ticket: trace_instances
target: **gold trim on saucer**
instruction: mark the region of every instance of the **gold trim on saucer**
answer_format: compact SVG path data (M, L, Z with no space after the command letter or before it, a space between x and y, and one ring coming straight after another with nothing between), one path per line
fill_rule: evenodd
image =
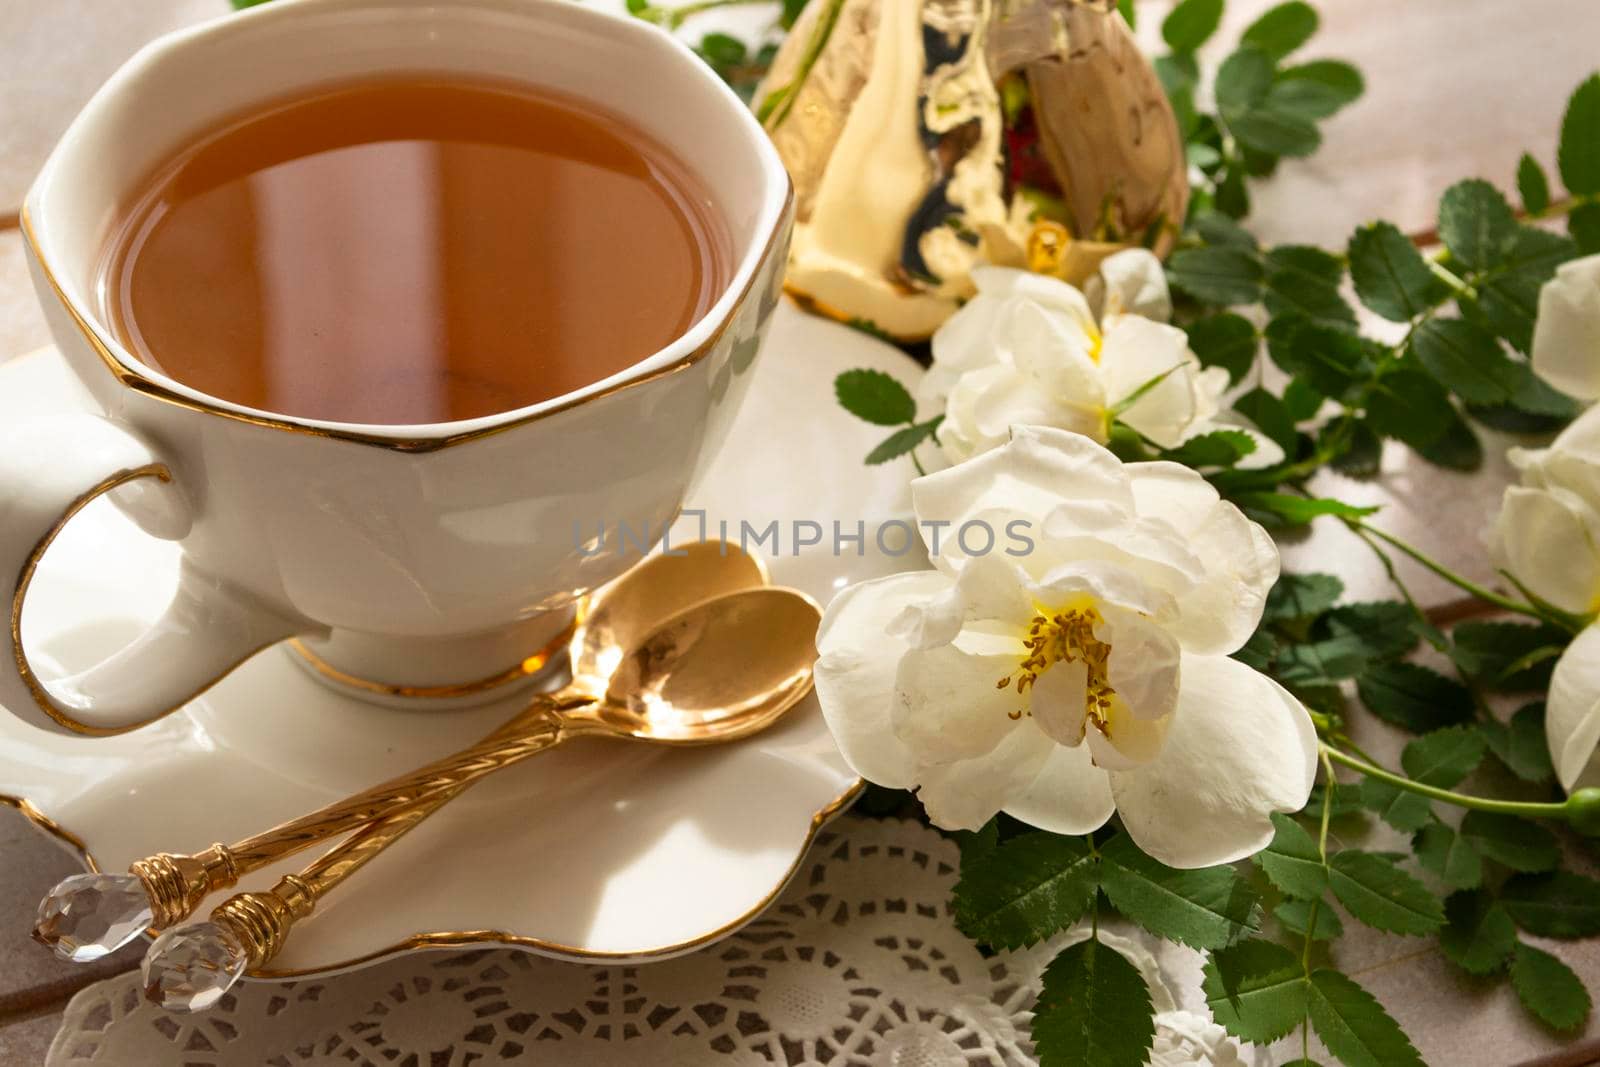
M150 378L140 366L123 361L99 335L69 298L44 255L31 219L30 206L25 202L19 215L20 229L42 275L69 318L119 384L135 392L178 407L268 429L339 440L407 453L426 453L507 431L675 373L707 358L730 329L786 233L795 196L793 184L786 176L784 201L748 280L705 342L671 363L584 396L570 399L553 406L478 429L438 437L404 438L339 426L311 426L262 412L230 409L213 400L186 396Z
M338 685L388 697L427 699L452 699L473 696L513 683L530 679L547 669L568 645L583 614L583 603L581 600L571 621L541 648L504 671L489 677L467 682L427 686L387 683L361 677L337 668L318 655L300 638L290 638L286 643L287 647L319 675Z
M516 947L564 957L602 962L652 959L680 954L724 938L755 919L775 901L799 870L822 828L843 812L865 787L865 780L858 779L836 797L813 814L797 855L776 884L756 904L726 925L684 941L630 952L618 952L583 949L539 938L492 930L435 932L414 934L402 941L361 956L315 968L293 969L249 969L245 976L263 980L281 980L320 977L363 966L397 955L421 949ZM17 808L29 821L75 850L92 872L100 870L83 839L53 820L25 798L0 794L0 802ZM150 936L160 933L152 929Z
M97 737L112 736L138 729L170 714L209 689L238 666L270 645L276 643L276 639L249 650L236 661L176 704L133 723L116 727L100 727L82 723L58 705L35 673L24 649L21 626L23 607L32 579L44 554L61 531L81 510L98 497L122 485L143 477L153 477L164 483L172 481L170 469L164 464L156 463L122 471L105 479L76 498L28 554L18 575L10 615L10 635L15 663L21 678L37 705L54 721L75 733Z

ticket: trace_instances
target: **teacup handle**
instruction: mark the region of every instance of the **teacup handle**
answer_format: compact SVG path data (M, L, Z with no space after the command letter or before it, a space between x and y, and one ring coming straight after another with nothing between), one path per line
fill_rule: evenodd
M0 608L9 615L11 651L0 657L0 704L31 724L58 732L103 735L134 729L177 709L264 647L291 636L320 629L303 618L291 618L231 584L196 572L184 562L175 596L164 615L127 646L91 669L46 684L36 675L21 642L23 606L38 562L59 532L89 502L120 487L143 482L162 495L155 507L141 509L141 526L167 541L186 536L193 518L189 499L173 481L172 471L149 446L121 426L94 414L74 413L28 420L0 435Z

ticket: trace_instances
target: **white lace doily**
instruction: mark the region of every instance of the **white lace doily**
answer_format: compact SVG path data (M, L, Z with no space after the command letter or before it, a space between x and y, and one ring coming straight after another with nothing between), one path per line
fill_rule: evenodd
M1015 1067L1035 1064L1026 1032L1040 971L1059 948L1085 935L1075 931L1031 950L984 957L952 924L949 902L959 857L955 845L915 822L846 817L823 831L786 893L761 917L728 939L683 958L641 966L597 966L560 962L514 950L412 954L336 979L244 984L207 1015L169 1016L142 1001L137 971L88 987L73 998L48 1056L48 1067L177 1067L281 1067L375 1065L390 1067L462 1067L513 1062L600 1067ZM1255 1064L1253 1049L1244 1057L1198 1007L1198 954L1121 929L1104 937L1144 971L1159 1013L1154 1065Z

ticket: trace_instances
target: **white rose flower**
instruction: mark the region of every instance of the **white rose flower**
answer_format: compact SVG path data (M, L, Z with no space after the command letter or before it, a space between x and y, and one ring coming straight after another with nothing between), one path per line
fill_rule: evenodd
M1161 447L1172 448L1195 436L1221 427L1249 432L1257 447L1240 466L1265 467L1283 460L1282 449L1233 412L1219 414L1229 377L1221 368L1203 368L1188 346L1185 332L1163 321L1172 313L1170 296L1159 259L1145 249L1128 249L1108 257L1089 287L1094 303L1075 287L1052 277L988 265L971 271L978 293L935 333L932 343L934 361L918 392L922 409L946 415L937 437L948 461L958 463L1006 443L1013 425L1041 425L1076 431L1104 444L1108 437L1112 410L1155 379L1161 379L1116 417Z
M1491 534L1491 549L1497 563L1536 597L1565 612L1591 620L1600 609L1600 407L1592 408L1569 426L1544 450L1511 449L1508 456L1521 473L1521 484L1506 488ZM1600 769L1594 758L1600 735L1600 626L1589 625L1566 650L1555 667L1547 700L1546 731L1551 757L1559 779L1567 791L1600 784Z
M1599 406L1584 413L1543 450L1510 449L1508 458L1521 473L1521 484L1506 488L1491 535L1491 548L1497 562L1534 595L1563 611L1586 617L1600 610L1600 410Z
M1531 353L1532 367L1538 375L1555 387L1573 396L1587 400L1600 399L1600 253L1570 261L1559 266L1555 276L1541 286Z
M1280 565L1272 540L1191 469L1167 462L1125 464L1084 436L1050 428L1018 427L1011 441L971 461L912 481L913 506L937 569L861 583L840 593L826 613L818 636L817 688L827 721L847 761L865 778L892 787L915 788L934 823L975 830L999 810L1046 830L1079 835L1099 827L1115 812L1144 851L1175 867L1197 867L1236 860L1260 849L1273 837L1269 814L1302 808L1313 782L1318 742L1306 710L1275 682L1230 657L1252 634Z

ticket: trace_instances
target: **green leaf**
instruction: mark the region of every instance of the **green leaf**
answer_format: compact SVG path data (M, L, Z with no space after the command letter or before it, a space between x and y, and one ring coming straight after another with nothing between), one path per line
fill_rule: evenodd
M957 927L970 938L996 948L1020 948L1044 939L1075 923L1087 910L1096 890L1097 865L1082 839L1031 831L1007 840L996 848L964 862L952 898Z
M1229 124L1229 129L1243 146L1271 156L1302 157L1312 155L1321 145L1321 136L1316 126L1310 121L1301 117L1269 97L1266 103L1233 118Z
M1196 232L1210 245L1224 245L1253 252L1258 251L1258 243L1254 235L1235 219L1215 211L1200 211L1192 218L1191 223Z
M1495 337L1480 327L1466 320L1433 318L1420 325L1411 336L1410 349L1435 378L1459 397L1471 403L1496 404L1509 403L1521 379L1516 364L1508 357Z
M1403 1031L1377 1000L1357 983L1338 971L1325 968L1311 973L1307 995L1307 1006L1314 1029L1327 1048L1347 1067L1424 1067L1424 1062Z
M1205 366L1218 366L1227 369L1231 383L1237 383L1249 370L1253 364L1258 346L1258 336L1254 325L1240 315L1229 313L1219 313L1198 320L1187 327L1190 348Z
M1529 351L1537 313L1540 288L1554 273L1558 266L1579 254L1578 245L1570 238L1534 227L1524 225L1518 228L1509 256L1496 267L1475 282L1476 298L1458 297L1457 302L1464 314L1524 353ZM1519 365L1524 372L1521 385L1511 403L1529 410L1553 413L1571 413L1571 405L1559 406L1566 398L1545 387L1529 374L1525 365Z
M1343 935L1343 924L1335 910L1324 903L1317 907L1314 920L1311 911L1313 902L1290 899L1282 902L1274 909L1274 915L1287 930L1299 936L1321 941L1332 941ZM1309 924L1314 922L1314 928L1308 929Z
M1331 819L1339 820L1362 815L1363 811L1355 790L1347 786L1333 791ZM1313 786L1306 805L1301 814L1308 819L1321 820L1324 800L1329 792L1323 784ZM1305 691L1301 689L1302 701L1307 700L1303 695Z
M1243 248L1207 246L1177 251L1169 260L1168 273L1172 284L1200 300L1221 305L1252 304L1260 300L1263 271L1261 261Z
M1413 243L1389 222L1377 222L1357 230L1350 240L1347 252L1352 280L1363 304L1377 314L1392 321L1407 322L1444 300L1448 294L1446 287L1431 271Z
M1590 995L1579 977L1557 957L1527 944L1518 943L1515 948L1510 972L1512 984L1525 1008L1557 1031L1576 1031L1588 1019L1592 1006Z
M1580 195L1600 192L1600 74L1595 74L1579 85L1569 100L1563 119L1557 156L1559 169L1563 182L1570 193Z
M1568 233L1580 252L1586 255L1600 253L1600 204L1588 203L1574 208L1567 216Z
M1525 211L1531 214L1538 214L1544 211L1551 201L1548 180L1542 167L1532 155L1525 152L1519 160L1516 177L1518 190Z
M1332 461L1332 467L1350 477L1369 478L1377 474L1380 468L1382 453L1382 442L1368 421L1363 419L1355 421L1345 441L1345 450ZM1324 441L1323 435L1330 433L1335 423L1330 421L1319 436L1319 445Z
M1297 423L1312 419L1319 411L1323 402L1322 396L1306 382L1292 379L1285 387L1283 395L1283 404L1292 423Z
M1470 721L1475 710L1470 690L1452 679L1428 667L1408 662L1393 662L1375 665L1357 679L1358 695L1365 706L1384 721L1413 733L1424 734L1455 724Z
M792 28L809 0L783 0L780 24L783 29L788 30Z
M1574 939L1600 935L1600 882L1571 872L1558 871L1550 874L1514 876L1501 889L1500 902L1519 926L1532 934L1560 939Z
M1203 970L1203 990L1215 1021L1231 1034L1245 1041L1265 1044L1287 1035L1305 1019L1307 985L1299 957L1284 947L1263 939L1250 939L1210 953Z
M1212 431L1189 439L1175 449L1165 450L1160 454L1162 459L1196 468L1205 467L1229 467L1256 450L1256 441L1243 431L1225 429Z
M864 461L867 465L877 465L912 451L925 440L933 436L943 420L941 416L934 419L907 427L892 434L869 452Z
M1375 661L1400 657L1416 648L1417 637L1414 627L1414 613L1408 605L1398 601L1370 601L1337 606L1323 617L1314 633L1332 638L1348 638L1360 641L1369 659Z
M715 68L730 67L744 62L747 57L747 48L744 42L726 33L714 32L703 35L697 50L704 59Z
M1416 448L1417 453L1431 463L1448 469L1466 472L1476 471L1483 462L1483 450L1481 442L1471 428L1459 415L1453 414L1451 423L1439 438L1430 444Z
M1257 387L1240 396L1234 403L1234 410L1252 423L1289 455L1295 452L1296 433L1293 419L1282 400L1263 388Z
M1358 98L1364 92L1364 81L1358 70L1350 64L1336 60L1318 60L1281 70L1278 74L1278 84L1296 83L1299 96L1295 103L1296 112L1309 117L1322 118L1333 114Z
M1361 781L1359 791L1363 804L1391 826L1404 833L1415 832L1429 823L1434 817L1430 801L1425 797L1376 778L1368 778Z
M1283 572L1267 595L1262 618L1267 621L1290 621L1319 615L1334 606L1345 589L1338 576L1320 573L1300 573Z
M1458 889L1470 889L1481 885L1483 877L1483 863L1481 855L1469 839L1462 837L1450 826L1441 822L1433 822L1423 828L1413 839L1413 850L1420 865L1438 877L1448 886Z
M1345 271L1338 257L1315 247L1288 245L1274 248L1265 256L1266 279L1265 305L1272 315L1297 314L1311 322L1337 328L1355 328L1355 315L1338 291Z
M1169 868L1143 853L1125 833L1102 847L1101 887L1111 902L1123 915L1164 940L1181 942L1197 949L1221 948L1258 927L1257 895L1231 865L1187 870Z
M1258 49L1246 47L1238 50L1226 57L1219 67L1215 78L1214 93L1219 110L1230 125L1238 117L1248 113L1263 103L1274 81L1274 64L1270 56Z
M1307 900L1320 899L1328 885L1328 871L1322 860L1315 839L1290 816L1275 812L1270 817L1276 832L1272 842L1252 858L1275 886L1287 896Z
M1298 48L1316 32L1319 22L1317 13L1310 5L1299 0L1289 0L1270 9L1248 26L1241 36L1241 44L1256 47L1274 59L1280 60Z
M1533 783L1544 783L1550 781L1554 774L1544 727L1545 706L1541 701L1526 705L1517 711L1506 725L1494 719L1483 723L1481 729L1491 752L1517 777Z
M1482 889L1454 893L1447 899L1445 907L1447 924L1439 933L1440 946L1448 959L1471 974L1485 975L1501 969L1517 944L1516 929L1511 917Z
M1166 16L1161 28L1162 38L1174 52L1193 52L1217 30L1223 11L1223 0L1183 0Z
M1525 670L1507 674L1507 669L1538 649L1566 642L1566 636L1560 630L1548 625L1505 622L1473 622L1460 623L1453 631L1453 657L1462 673L1493 689L1507 691L1545 689L1548 685L1553 662L1546 661Z
M999 846L999 819L993 817L977 831L958 831L953 835L961 854L961 862L964 867L969 864L975 865Z
M876 425L891 426L911 422L915 419L916 405L911 393L899 382L888 374L875 370L857 369L841 373L835 380L835 393L840 404L854 416Z
M1136 6L1134 0L1118 0L1117 6L1119 12L1122 16L1130 29L1136 29L1137 25Z
M1246 492L1235 495L1235 501L1248 511L1265 512L1290 525L1303 525L1320 516L1331 515L1347 518L1357 518L1373 514L1379 509L1375 506L1365 507L1327 498L1311 498L1284 494L1261 492Z
M1426 934L1434 932L1443 924L1444 916L1440 903L1423 884L1390 861L1372 853L1346 849L1330 858L1330 886L1341 904L1358 920L1377 929L1404 934Z
M1478 731L1460 726L1439 729L1409 743L1402 752L1401 762L1406 774L1415 781L1439 788L1450 788L1456 785L1478 766L1486 752L1486 741Z
M1366 422L1376 432L1403 442L1415 449L1425 448L1440 440L1459 418L1447 394L1437 381L1419 370L1404 367L1382 375L1367 398Z
M1495 266L1508 256L1515 241L1518 227L1512 212L1501 193L1488 183L1479 179L1468 179L1451 186L1442 197L1439 208L1438 227L1441 239L1453 257L1469 268L1480 271Z
M1102 1064L1112 1067L1138 1067L1143 1064L1154 1040L1155 1026L1149 990L1139 970L1117 951L1092 938L1065 948L1045 969L1032 1023L1032 1035L1042 1064Z
M1269 325L1266 332L1269 353L1274 362L1291 376L1302 378L1324 396L1338 399L1367 379L1371 372L1371 363L1366 346L1361 339L1346 331L1317 325L1297 316L1289 315L1276 318Z
M1239 648L1229 656L1259 671L1265 671L1269 668L1277 653L1278 643L1275 637L1264 630L1259 629Z
M1481 853L1517 871L1536 872L1552 870L1560 863L1560 850L1554 835L1540 823L1512 815L1481 811L1469 811L1461 822L1460 833L1472 841Z

